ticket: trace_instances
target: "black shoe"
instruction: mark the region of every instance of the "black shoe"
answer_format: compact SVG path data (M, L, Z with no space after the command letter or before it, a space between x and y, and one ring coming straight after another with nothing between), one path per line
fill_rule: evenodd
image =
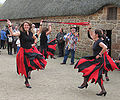
M28 82L23 83L25 84L27 88L32 88Z
M28 79L31 79L31 76L28 76Z
M109 81L109 79L110 78L106 77L106 81Z
M87 83L86 85L77 86L79 87L77 88L83 89L85 86L87 89L88 85Z
M53 59L57 59L53 56L50 56L51 60L53 57Z
M95 95L99 96L103 96L102 95L106 96L107 92L105 91L106 92L101 92Z
M74 65L74 63L70 63L70 65Z
M59 63L62 65L67 63L62 62L64 63Z
M94 83L95 81L95 79L92 79L91 83Z
M54 56L51 58L56 59Z

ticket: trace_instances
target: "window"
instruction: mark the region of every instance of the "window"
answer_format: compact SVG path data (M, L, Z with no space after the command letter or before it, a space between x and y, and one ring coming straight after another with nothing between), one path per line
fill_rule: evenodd
M107 20L117 20L117 7L109 7L107 11Z

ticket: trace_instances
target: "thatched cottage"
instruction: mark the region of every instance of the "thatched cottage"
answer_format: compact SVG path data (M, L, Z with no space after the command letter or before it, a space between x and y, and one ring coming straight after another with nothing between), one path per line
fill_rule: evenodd
M107 35L110 39L111 45L111 56L115 59L117 59L120 54L120 0L6 0L6 1L0 9L0 18L11 19L13 23L18 23L26 19L31 21L36 24L36 27L38 27L40 20L43 19L52 21L67 22L80 22L89 21L92 23L92 27L95 28L100 28L104 29L107 33ZM79 57L88 55L92 55L92 49L91 49L93 41L92 43L92 41L88 39L87 34L86 26L77 26L78 31L80 35L80 41L78 44L76 54L77 52L76 57ZM60 27L63 27L65 31L65 32L69 32L70 25L56 24L52 24L52 32L51 37L55 39L55 35L58 31ZM4 24L4 22L0 22L0 25Z

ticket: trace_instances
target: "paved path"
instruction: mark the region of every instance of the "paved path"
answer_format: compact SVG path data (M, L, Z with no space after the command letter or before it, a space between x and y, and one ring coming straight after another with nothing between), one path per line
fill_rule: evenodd
M16 69L15 56L17 55L7 55L7 54L6 50L2 51L0 57L0 100L120 100L120 73L119 71L109 72L110 80L109 82L104 81L104 84L106 89L108 93L106 97L99 97L94 94L98 93L100 90L98 84L93 84L89 83L89 87L87 89L83 89L81 90L77 88L82 82L83 81L82 74L83 73L78 73L77 70L74 70L73 66L69 65L70 61L70 59L69 58L66 65L60 65L60 62L62 62L63 58L51 59L47 59L48 63L45 70L39 71L33 71L32 74L32 78L30 81L30 83L32 87L32 89L27 89L24 85L24 77L20 76L16 73Z

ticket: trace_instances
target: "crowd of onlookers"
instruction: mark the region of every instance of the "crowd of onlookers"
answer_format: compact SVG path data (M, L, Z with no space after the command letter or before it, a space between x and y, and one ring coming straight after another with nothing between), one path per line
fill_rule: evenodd
M12 55L13 53L12 52L13 50L11 49L14 49L14 54L16 54L18 50L17 46L21 44L17 41L19 41L19 38L17 37L11 36L7 26L5 28L5 26L1 29L0 34L0 49L7 49L8 53L8 55ZM20 30L18 30L18 26L17 24L14 28L13 32L14 31L15 32Z

